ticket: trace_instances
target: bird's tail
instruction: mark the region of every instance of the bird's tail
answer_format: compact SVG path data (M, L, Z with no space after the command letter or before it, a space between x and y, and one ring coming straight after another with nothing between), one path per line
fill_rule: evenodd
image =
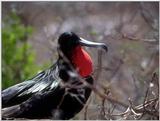
M5 119L12 119L13 117L13 119L18 116L21 112L20 110L20 106L19 105L15 105L15 106L4 108L2 110L2 117L3 121Z

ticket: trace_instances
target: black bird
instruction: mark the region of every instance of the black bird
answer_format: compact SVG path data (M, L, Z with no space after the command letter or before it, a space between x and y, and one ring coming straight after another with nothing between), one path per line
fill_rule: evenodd
M107 51L107 46L103 43L97 43L88 41L78 37L75 33L71 32L66 32L61 34L58 40L58 51L59 57L56 63L49 68L39 73L34 77L21 83L17 84L2 91L2 119L22 118L33 119L43 119L47 118L54 119L60 119L62 120L69 119L75 116L84 106L91 93L91 89L86 84L93 84L93 79L91 75L93 70L92 60L88 53L81 46L96 47L101 47Z

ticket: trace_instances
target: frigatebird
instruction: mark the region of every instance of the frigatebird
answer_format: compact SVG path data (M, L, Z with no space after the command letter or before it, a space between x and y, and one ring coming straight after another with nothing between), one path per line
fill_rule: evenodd
M10 87L2 91L2 119L26 118L29 119L47 119L45 118L54 119L58 119L65 120L73 118L77 113L81 111L88 99L92 91L87 84L93 85L94 80L92 76L93 68L93 63L90 55L85 50L82 46L101 48L108 50L106 44L89 41L79 37L79 36L72 32L66 32L61 34L58 40L58 46L57 48L59 56L55 64L54 64L49 68L39 73L32 78L23 82Z

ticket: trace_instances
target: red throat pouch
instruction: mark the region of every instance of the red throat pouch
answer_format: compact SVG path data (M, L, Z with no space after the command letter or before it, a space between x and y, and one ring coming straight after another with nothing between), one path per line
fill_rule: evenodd
M91 74L93 70L93 65L92 67L93 63L92 60L88 53L80 46L77 46L73 52L72 57L72 62L78 71L79 74L83 77L85 77Z

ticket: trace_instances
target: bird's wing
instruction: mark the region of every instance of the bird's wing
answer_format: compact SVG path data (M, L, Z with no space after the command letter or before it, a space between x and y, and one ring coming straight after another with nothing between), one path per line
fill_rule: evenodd
M6 89L2 91L2 108L19 104L28 99L34 94L41 92L42 93L48 91L54 90L58 85L60 81L60 78L58 76L58 68L57 63L50 68L46 70L41 72L31 79L15 85Z

